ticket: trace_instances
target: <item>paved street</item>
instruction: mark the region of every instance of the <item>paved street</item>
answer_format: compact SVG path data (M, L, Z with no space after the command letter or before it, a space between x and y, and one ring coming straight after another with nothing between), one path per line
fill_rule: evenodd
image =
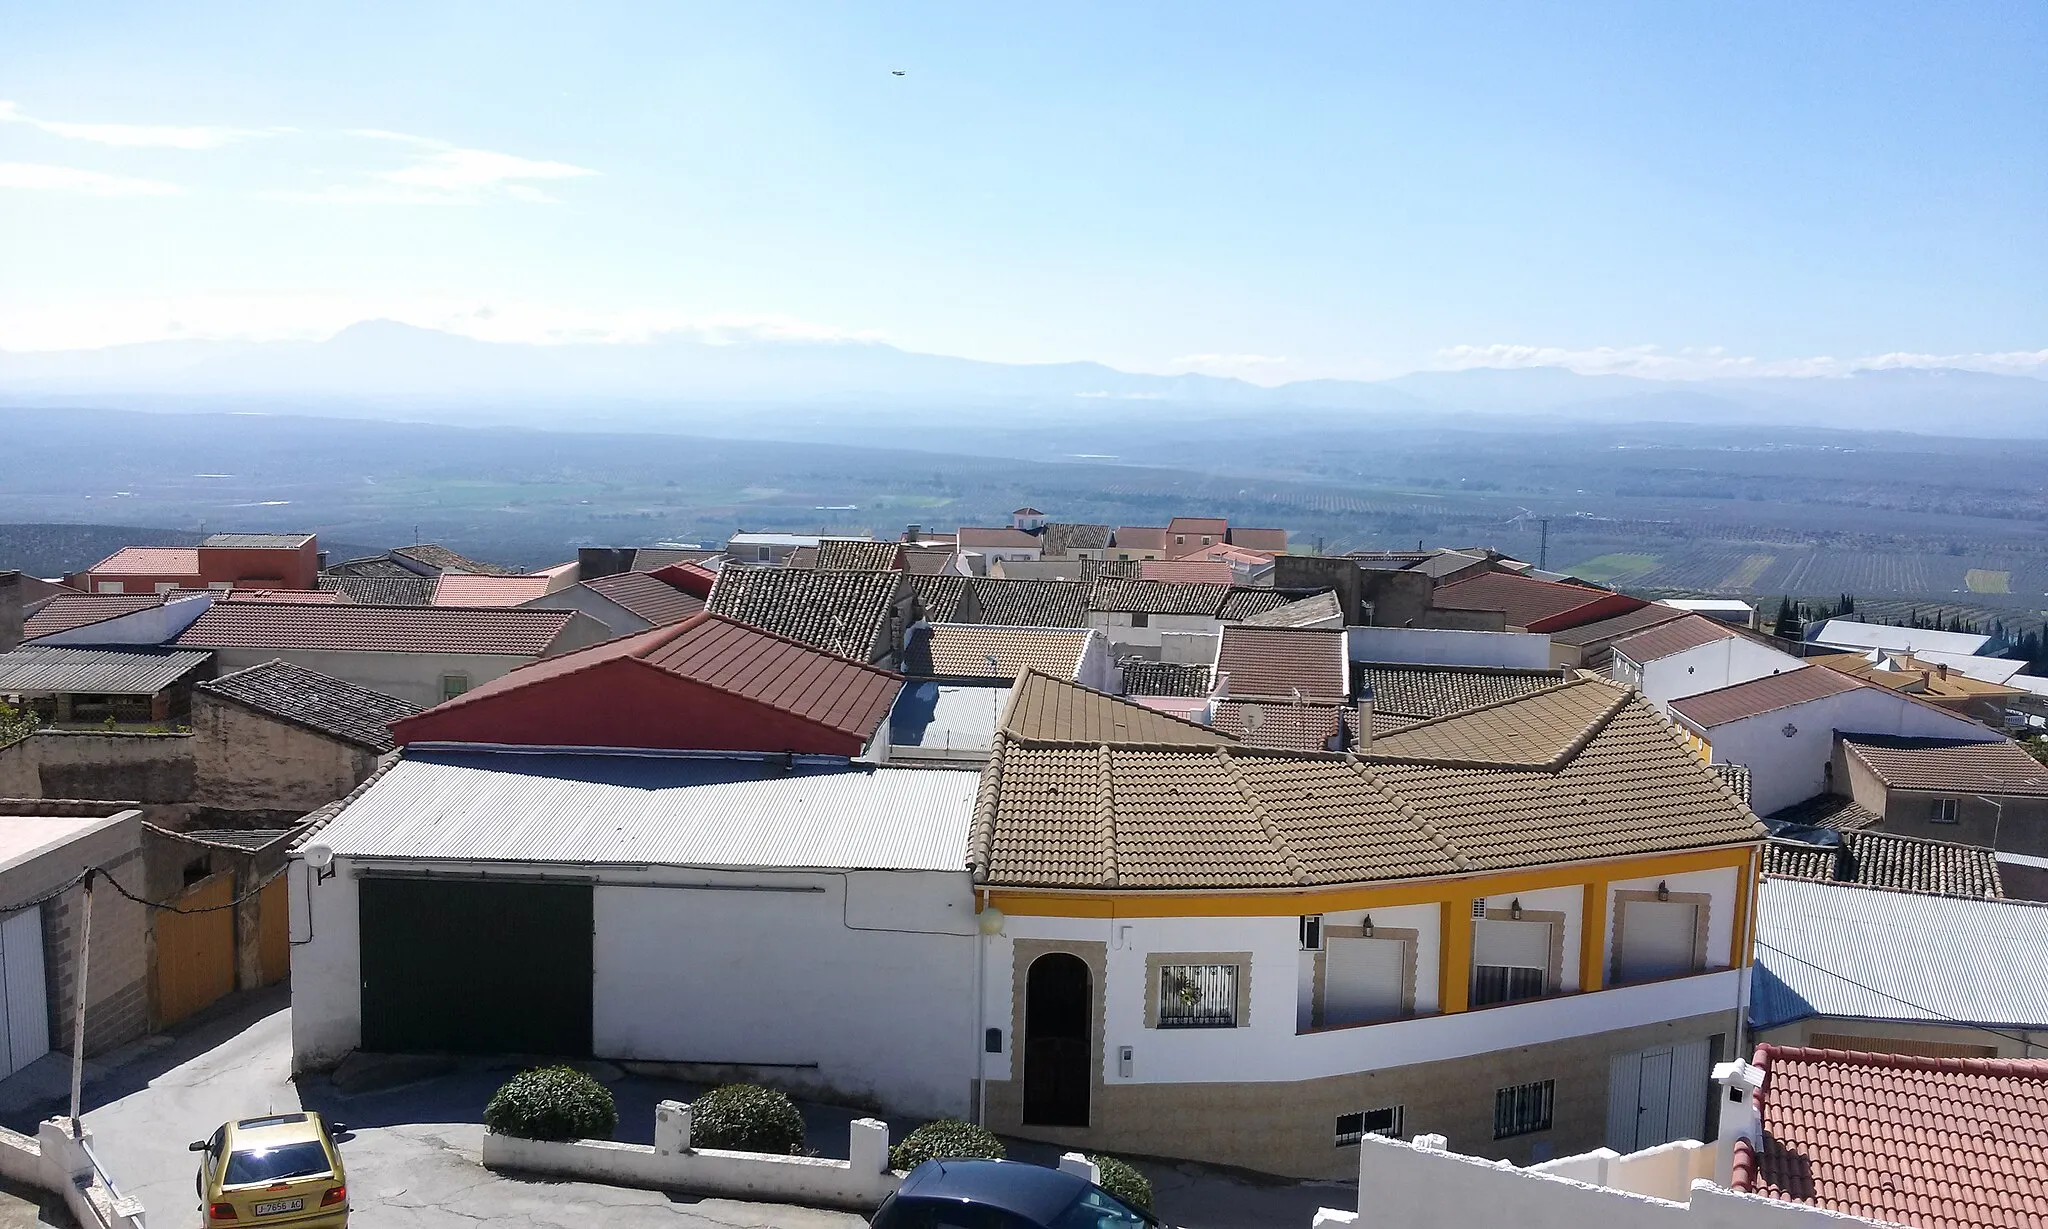
M619 1226L632 1229L853 1229L864 1220L845 1213L500 1176L480 1165L483 1103L510 1072L510 1066L473 1063L400 1087L342 1095L324 1078L305 1082L306 1103L352 1128L343 1144L355 1212L351 1222L362 1229L472 1229L479 1220L516 1226ZM195 1164L185 1145L229 1118L307 1107L289 1074L290 1030L288 999L281 989L234 1004L225 1013L133 1050L121 1065L87 1082L87 1117L100 1155L125 1191L142 1199L154 1229L196 1225ZM1316 1206L1354 1207L1355 1195L1341 1186L1264 1182L1188 1165L1144 1164L1157 1192L1160 1215L1189 1229L1306 1229ZM620 1105L620 1140L651 1143L653 1104L662 1097L695 1095L696 1086L636 1079L599 1064ZM0 1116L17 1129L32 1129L36 1118L61 1111L64 1084L61 1063L54 1055L38 1089L44 1100L27 1101L21 1084ZM805 1106L808 1134L821 1154L845 1156L845 1123L858 1114L829 1107ZM8 1199L0 1188L0 1229L38 1225L34 1203ZM1058 1150L1015 1143L1014 1157L1051 1164Z

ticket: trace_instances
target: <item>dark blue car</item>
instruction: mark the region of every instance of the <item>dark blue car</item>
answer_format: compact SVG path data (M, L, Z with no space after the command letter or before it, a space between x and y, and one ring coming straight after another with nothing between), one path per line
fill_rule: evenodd
M1103 1189L1067 1172L1019 1162L980 1160L930 1160L913 1169L871 1220L871 1229L1159 1229L1163 1223L1151 1215L1128 1206Z

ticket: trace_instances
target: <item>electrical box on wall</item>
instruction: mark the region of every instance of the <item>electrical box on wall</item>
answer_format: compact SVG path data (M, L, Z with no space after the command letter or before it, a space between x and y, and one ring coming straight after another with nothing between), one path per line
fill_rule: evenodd
M991 1054L999 1054L1003 1052L1003 1030L998 1027L990 1027L985 1030L984 1046L985 1052Z
M1118 1048L1118 1077L1123 1078L1131 1078L1133 1074L1133 1046L1125 1045Z

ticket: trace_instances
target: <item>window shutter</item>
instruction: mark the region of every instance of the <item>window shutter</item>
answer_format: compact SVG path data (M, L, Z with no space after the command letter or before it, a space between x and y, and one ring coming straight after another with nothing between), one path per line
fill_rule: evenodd
M1546 922L1489 921L1474 922L1473 962L1479 965L1518 967L1548 970L1550 956L1550 924Z
M1617 960L1617 981L1624 982L1647 980L1692 972L1698 906L1689 902L1625 901L1620 950Z

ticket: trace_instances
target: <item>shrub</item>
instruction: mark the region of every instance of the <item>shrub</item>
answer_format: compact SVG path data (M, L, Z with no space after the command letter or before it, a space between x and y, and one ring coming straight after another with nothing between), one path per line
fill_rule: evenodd
M804 1125L800 1114L789 1097L780 1091L755 1085L737 1084L718 1087L700 1096L691 1106L691 1144L698 1147L777 1154L797 1154L804 1144Z
M561 1066L523 1071L505 1083L492 1097L485 1110L486 1127L496 1134L536 1140L568 1140L582 1138L608 1138L615 1130L617 1118L613 1095L596 1079L572 1068Z
M967 1158L982 1159L1005 1159L1005 1147L995 1135L983 1127L955 1119L942 1119L923 1124L892 1148L890 1160L892 1169L908 1171L926 1160Z
M1131 1164L1115 1157L1103 1155L1091 1155L1088 1159L1097 1166L1100 1174L1099 1185L1131 1207L1148 1211L1152 1208L1153 1194L1149 1180Z

